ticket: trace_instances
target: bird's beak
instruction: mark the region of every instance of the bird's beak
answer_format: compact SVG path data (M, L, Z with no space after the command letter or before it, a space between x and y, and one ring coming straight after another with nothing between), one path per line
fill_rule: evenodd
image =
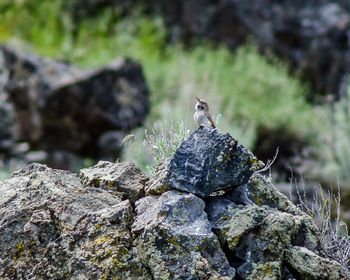
M201 101L198 97L194 97L200 102Z

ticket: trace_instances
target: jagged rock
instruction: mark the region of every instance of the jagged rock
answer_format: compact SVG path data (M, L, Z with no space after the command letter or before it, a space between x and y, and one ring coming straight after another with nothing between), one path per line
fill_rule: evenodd
M267 205L273 208L293 214L298 215L303 215L302 211L291 202L286 196L276 189L274 185L265 177L259 174L256 176L252 177L247 186L248 191L248 195L257 206Z
M124 134L129 130L139 125L144 121L149 109L148 90L140 65L128 59L123 59L102 68L94 70L82 70L62 62L43 59L30 54L25 54L6 46L0 46L0 55L3 59L3 65L7 72L8 79L5 84L4 89L14 108L18 129L15 140L26 141L35 149L50 150L62 150L79 155L97 158L106 156L106 151L112 152L110 156L115 158L120 156L122 135L117 136L112 132L119 131ZM117 149L109 149L104 145L112 146Z
M96 165L90 168L82 169L80 172L80 177L82 180L83 185L101 188L111 192L115 195L119 197L123 200L127 199L133 202L142 197L144 193L144 183L148 180L143 174L139 167L138 167L132 162L117 163L113 163L105 161L101 161Z
M261 175L257 175L247 185L250 198L255 202L259 202L258 205L246 205L232 200L229 194L219 197L213 197L209 198L206 208L210 222L224 247L231 265L237 269L237 274L243 279L257 279L257 274L259 279L282 279L288 278L287 275L293 275L296 279L305 272L289 268L299 265L285 266L287 260L283 252L297 246L311 252L326 264L331 261L320 256L319 232L312 222L310 217L303 213L290 203L284 195L278 192L268 180ZM337 268L330 273L329 268L325 269L328 277L339 274L339 263ZM311 265L316 272L320 264L313 261Z
M168 183L167 184L167 179L169 174L168 170L170 161L168 160L164 160L166 161L162 162L157 166L155 178L147 182L145 186L145 193L148 195L160 195L172 189Z
M137 258L132 242L130 229L133 219L132 208L128 200L123 201L102 189L98 188L82 186L78 177L68 172L50 169L44 165L33 164L13 174L11 178L0 182L0 245L1 249L0 264L0 279L109 279L116 277L123 279L151 279L150 275Z
M155 279L173 279L179 277L182 279L232 279L235 273L234 269L230 267L224 254L221 249L217 238L211 231L211 227L204 210L205 205L204 201L192 194L185 194L175 191L169 191L159 196L149 196L138 201L136 205L137 216L132 228L133 232L137 235L136 241L138 250L144 264L149 267Z
M340 265L336 262L326 259L322 258L311 251L303 247L294 246L286 251L285 256L286 262L296 271L297 271L300 279L311 280L325 279L330 280L339 279L340 277L339 273Z
M268 179L256 173L251 176L252 164L245 164L252 154L237 145L224 145L231 137L201 127L191 135L177 151L188 151L188 157L199 159L205 142L216 151L209 155L216 157L220 149L244 159L243 164L231 164L229 159L223 169L220 160L217 169L226 171L224 178L235 171L239 173L231 177L236 183L240 173L247 174L242 185L218 192L202 199L191 193L174 190L165 191L172 184L162 185L171 175L172 162L177 155L162 164L158 171L163 175L161 182L153 181L155 188L148 191L160 194L144 196L144 177L138 168L131 163L117 163L101 162L95 166L81 171L81 178L69 172L51 169L44 165L33 164L12 174L11 178L0 182L0 278L5 280L20 279L172 279L264 279L268 280L289 279L340 279L341 265L327 258L320 240L320 234L310 218L295 206L282 194L277 191ZM196 139L198 147L188 145L198 134L206 137ZM223 142L207 141L220 138ZM245 153L235 153L235 149ZM184 163L181 167L186 170Z
M238 145L237 141L228 134L220 133L217 129L213 130L204 126L202 126L191 134L179 147L170 161L168 171L162 183L171 187L171 188L196 194L203 197L207 196L216 191L235 187L246 184L253 173L263 166L262 162L258 161L254 155L246 148L241 145Z
M252 268L252 272L248 275L246 279L249 280L254 280L258 279L267 280L277 280L284 279L293 280L293 278L282 278L280 267L281 267L281 263L279 262L267 262L263 264L253 264Z

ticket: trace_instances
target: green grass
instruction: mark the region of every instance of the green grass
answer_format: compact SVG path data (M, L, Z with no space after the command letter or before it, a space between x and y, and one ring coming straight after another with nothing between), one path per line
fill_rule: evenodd
M317 167L318 172L317 177L322 179L328 185L337 186L339 183L343 189L350 190L350 140L350 105L349 96L332 105L327 114L330 121L329 128L322 136L322 145L320 146L321 154L320 152L321 159Z
M0 40L12 43L21 42L29 43L35 53L42 55L67 60L84 67L98 67L114 60L121 56L133 57L141 63L151 91L151 113L146 123L146 128L158 127L166 120L175 123L183 121L189 124L189 129L194 129L195 125L192 119L195 96L208 99L213 115L222 114L220 129L229 132L242 143L251 148L254 147L257 127L262 124L266 127L282 127L307 139L312 143L323 129L321 109L310 106L304 97L308 89L298 78L290 75L284 65L275 59L268 60L260 55L255 47L251 44L241 47L233 54L224 47L215 48L205 43L193 49L185 50L180 46L166 46L166 32L161 19L141 17L137 12L125 19L119 18L111 32L108 24L111 18L111 11L107 9L96 18L83 21L79 27L76 37L73 36L73 22L70 15L68 2L63 0L47 1L35 1L31 0L13 1L5 0L0 18ZM129 145L125 152L127 158L134 158L135 147L143 144L144 136L143 130L134 133L134 145ZM150 156L136 160L143 166L147 166Z

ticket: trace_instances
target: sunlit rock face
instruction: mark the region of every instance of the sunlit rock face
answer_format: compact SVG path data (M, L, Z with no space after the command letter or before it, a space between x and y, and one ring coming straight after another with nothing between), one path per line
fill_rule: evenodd
M6 279L109 279L264 279L341 279L340 264L324 257L318 230L309 216L302 212L274 187L268 179L254 171L250 159L254 157L248 150L236 143L231 136L200 127L179 147L174 156L159 167L157 178L147 179L133 163L117 163L101 162L90 168L81 170L80 176L66 171L52 169L40 164L33 164L12 174L11 178L0 182L0 279ZM210 188L209 182L220 182L215 176L204 184L188 188L186 181L191 178L184 176L174 186L168 178L175 178L171 161L181 153L181 160L186 158L184 151L189 150L188 156L200 160L208 147L216 152L206 153L206 161L190 172L201 172L212 167L212 161L221 164L217 159L220 150L231 155L220 169L224 181L231 179L231 184L222 184L219 189ZM208 193L204 193L197 192L195 187L208 188ZM196 148L188 144L195 140L199 143ZM242 159L243 164L235 164ZM203 143L211 146L204 148ZM181 181L184 187L180 188Z

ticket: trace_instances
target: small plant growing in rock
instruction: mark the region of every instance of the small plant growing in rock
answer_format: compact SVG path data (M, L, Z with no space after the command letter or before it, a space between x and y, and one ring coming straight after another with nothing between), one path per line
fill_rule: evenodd
M321 242L324 252L327 257L336 261L342 265L341 271L345 279L350 279L350 239L347 226L341 219L340 214L340 191L335 195L330 192L325 193L325 192L321 187L319 193L320 194L315 193L312 203L307 202L305 191L301 193L297 186L297 191L299 203L299 207L305 212L312 217L320 232Z
M152 129L145 131L145 136L144 145L149 151L153 159L153 163L146 166L147 173L152 177L155 177L155 170L158 165L165 160L171 157L182 142L189 136L190 130L188 129L185 121L177 121L175 122L171 121L169 122L165 122L159 125L154 125Z
M134 155L134 159L143 171L151 178L155 178L156 174L156 169L159 164L171 157L179 146L190 134L186 121L165 121L160 123L154 124L151 129L147 129L136 135L128 135L124 138L123 142ZM144 140L140 142L140 138Z

